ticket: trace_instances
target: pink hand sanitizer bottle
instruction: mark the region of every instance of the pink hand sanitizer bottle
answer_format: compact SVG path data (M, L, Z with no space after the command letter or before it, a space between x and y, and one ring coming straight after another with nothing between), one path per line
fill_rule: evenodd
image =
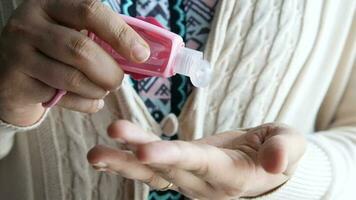
M125 22L133 28L148 44L150 48L151 54L147 61L143 63L137 63L131 62L119 55L116 51L112 49L110 45L96 36L92 33L89 33L89 37L97 43L115 59L123 70L134 78L137 79L141 79L146 77L157 76L167 78L172 76L178 73L184 75L189 76L194 86L199 87L204 87L208 85L211 79L212 69L209 63L203 59L203 53L195 50L184 47L185 46L183 40L180 36L165 29L153 18L143 18L139 19L127 16L121 15Z

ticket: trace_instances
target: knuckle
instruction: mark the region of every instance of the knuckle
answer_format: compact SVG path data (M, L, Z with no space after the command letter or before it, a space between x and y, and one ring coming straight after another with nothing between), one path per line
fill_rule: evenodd
M194 172L194 173L199 176L202 177L208 177L209 175L209 170L210 172L209 167L208 165L204 165L200 167Z
M117 40L115 40L119 43L116 45L120 46L118 45L124 42L127 41L128 41L129 38L133 36L130 33L130 27L125 24L120 24L122 25L114 26L113 30L114 36L115 36Z
M122 153L124 154L120 155L120 160L124 162L125 163L129 163L133 162L134 159L133 158L132 154L128 153ZM124 152L129 152L127 151L126 151Z
M90 47L90 39L86 37L81 37L76 39L72 39L70 43L70 51L73 57L78 58L76 59L82 60L88 57L89 57Z
M67 86L74 90L76 90L80 87L83 82L85 78L85 76L79 71L76 70L72 72L67 76L68 81L67 82L68 85Z
M202 152L200 158L199 156L199 161L200 165L194 170L193 171L196 175L204 177L208 177L210 170L211 172L209 159L206 153L204 153L204 148L205 150L206 151L213 152L210 145L203 144L199 144L198 146L200 151Z
M85 21L90 20L90 18L94 17L100 8L101 7L101 3L97 0L85 0L81 2L79 6L79 13L81 18Z
M112 91L117 90L120 86L122 82L124 75L121 71L119 74L118 72L115 76L114 75L112 79L107 79L103 86L102 86L105 90Z
M163 172L169 181L175 180L178 172L178 170L173 168L166 168L168 169L164 169Z
M206 177L208 175L209 171L209 165L208 165L204 163L205 164L203 164L198 168L194 171L195 174L199 176Z
M278 133L287 132L294 132L294 129L288 125L287 124L272 122L274 123L269 123L262 125L262 127L261 132L265 133L262 135L271 136L272 136Z
M159 182L160 179L158 178L160 177L155 174L152 174L149 178L142 180L142 182L147 184L148 185L153 186L157 186Z

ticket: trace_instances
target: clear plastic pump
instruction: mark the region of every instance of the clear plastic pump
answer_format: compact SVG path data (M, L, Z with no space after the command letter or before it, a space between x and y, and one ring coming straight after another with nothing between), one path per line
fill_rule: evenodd
M182 47L179 51L176 56L174 60L174 65L173 69L175 73L181 74L184 75L189 76L194 86L199 87L206 87L209 83L211 79L212 71L212 70L211 66L209 62L203 59L203 54L202 52L187 48Z

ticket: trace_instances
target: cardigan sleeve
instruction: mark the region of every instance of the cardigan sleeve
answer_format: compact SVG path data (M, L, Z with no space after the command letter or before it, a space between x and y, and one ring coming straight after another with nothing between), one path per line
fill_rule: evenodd
M12 127L10 127L12 126L1 121L0 122L0 159L4 158L10 151L13 145L15 132L16 132L16 128Z
M38 127L43 121L46 117L50 109L46 109L45 113L42 116L39 121L38 121L34 124L30 126L22 127L13 125L5 122L0 119L0 159L4 158L10 151L13 145L14 141L15 134L19 132L24 132Z

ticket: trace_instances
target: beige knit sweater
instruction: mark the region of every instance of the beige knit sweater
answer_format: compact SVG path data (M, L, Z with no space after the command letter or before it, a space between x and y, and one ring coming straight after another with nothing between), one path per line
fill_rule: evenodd
M205 52L207 57L214 67L214 80L207 89L194 89L179 118L180 135L182 139L189 140L206 136L227 130L253 126L272 121L284 122L296 128L306 136L309 142L307 150L292 178L279 189L261 198L266 199L354 199L356 182L356 68L355 64L356 50L356 0L220 0ZM125 79L121 90L106 97L106 107L97 114L88 115L57 108L52 109L42 121L32 127L17 127L0 122L0 199L13 200L38 200L81 199L85 200L144 199L149 189L139 183L135 183L117 176L97 173L91 169L86 160L86 153L94 145L100 143L120 147L107 137L105 129L109 123L118 118L128 119L155 133L163 131L150 115L140 98ZM19 4L14 0L0 0L0 25L4 25L11 12Z

